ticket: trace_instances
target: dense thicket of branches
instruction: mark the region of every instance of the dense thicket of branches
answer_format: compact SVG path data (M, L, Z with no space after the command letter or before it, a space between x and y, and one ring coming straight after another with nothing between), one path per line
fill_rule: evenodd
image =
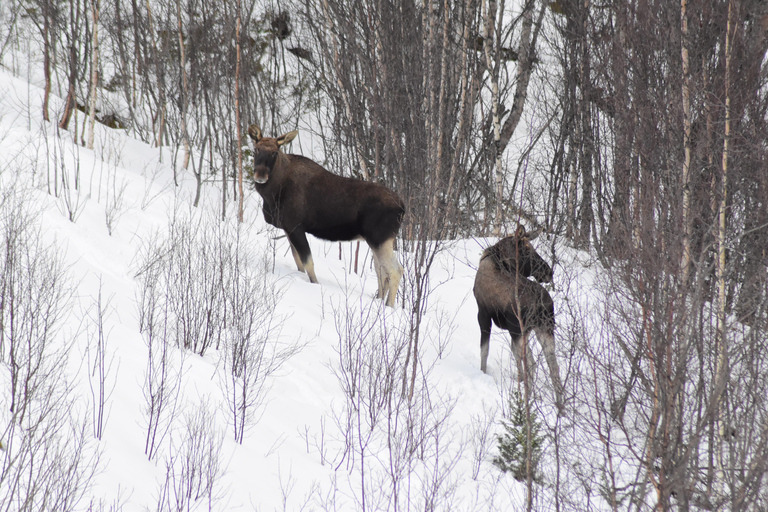
M646 468L625 488L619 471L599 470L611 485L607 493L616 508L628 500L637 510L652 495L659 509L700 507L736 510L763 506L768 435L767 387L755 365L768 355L756 340L765 336L766 274L768 235L768 155L767 94L768 8L763 2L683 0L679 3L660 1L607 2L558 2L557 28L564 97L554 151L553 178L563 185L558 209L568 237L581 247L595 246L608 268L604 290L616 298L607 302L604 317L614 345L595 362L593 379L603 402L586 409L605 448L605 459L625 457Z
M508 188L498 159L504 152L523 113L528 85L538 60L535 43L544 19L544 5L532 1L510 12L503 2L396 2L390 1L350 2L341 0L280 2L253 0L181 0L93 2L84 1L34 0L26 11L41 37L46 84L68 100L59 116L61 128L79 129L75 107L83 111L97 99L100 120L115 126L126 126L148 143L171 146L183 169L191 167L199 183L234 176L241 132L236 129L256 121L266 133L277 134L298 126L321 126L326 164L338 173L385 182L407 199L411 219L448 216L447 234L481 232L510 215ZM14 1L8 11L10 17L28 3ZM92 26L95 20L101 27L97 38ZM75 114L75 127L68 125Z
M665 245L671 250L682 243L681 233L691 233L692 257L705 266L704 254L713 246L715 219L720 198L726 112L725 79L733 83L730 96L731 136L729 154L731 176L727 200L730 237L735 240L739 231L752 231L766 224L765 186L766 132L765 57L767 46L768 9L760 2L736 1L732 33L731 76L725 77L725 37L729 2L687 2L688 36L682 37L680 5L646 1L597 6L586 3L563 2L563 16L557 17L564 44L561 54L567 96L560 129L566 133L558 162L562 174L573 173L578 190L568 190L568 215L574 225L573 237L588 244L592 236L612 256L620 257L643 237L640 225L652 220L673 239ZM741 241L739 266L763 257L754 237ZM683 182L686 145L690 144L689 182ZM683 198L690 193L688 225L683 225ZM687 47L688 62L684 64L680 48ZM684 87L690 106L684 105Z
M457 217L462 213L455 205L466 176L466 170L472 149L472 140L480 135L472 122L472 115L477 99L477 79L482 70L477 53L469 47L478 30L477 4L469 1L466 5L447 2L432 2L426 7L415 2L374 1L354 2L333 0L326 2L303 2L313 40L318 42L321 66L328 71L328 79L324 86L334 104L329 114L334 135L330 153L333 167L350 169L352 174L365 179L379 180L396 189L407 201L411 218L423 218L424 214Z
M535 42L543 21L544 5L532 1L508 10L502 2L463 1L406 2L373 0L360 2L302 0L303 20L318 52L316 65L326 79L322 85L331 103L326 115L331 135L329 156L334 168L349 168L352 175L381 181L396 189L408 204L407 238L412 238L411 230L426 219L439 217L444 230L436 237L484 232L517 210L510 202L510 185L496 166L522 116L528 85L537 61Z

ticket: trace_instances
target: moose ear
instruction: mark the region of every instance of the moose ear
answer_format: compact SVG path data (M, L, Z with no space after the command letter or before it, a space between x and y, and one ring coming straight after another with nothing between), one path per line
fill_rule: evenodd
M295 130L276 138L278 146L281 146L290 143L298 134L298 132L299 131Z
M248 132L249 136L256 142L258 142L262 137L262 133L259 127L255 124L251 124L249 127Z
M520 224L517 228L515 235L516 238L520 239L525 237L526 236L526 232L524 226Z
M526 237L529 241L532 240L536 239L543 231L544 233L544 227L537 227L539 228L534 229L534 231L526 233Z

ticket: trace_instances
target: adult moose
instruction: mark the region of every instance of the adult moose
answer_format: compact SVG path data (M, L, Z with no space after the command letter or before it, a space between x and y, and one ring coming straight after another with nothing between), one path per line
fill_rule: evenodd
M254 143L253 179L257 192L263 197L263 214L268 223L286 232L298 270L307 273L312 283L318 283L306 233L330 241L346 241L363 238L372 249L378 282L377 298L383 298L388 306L393 307L403 270L394 253L394 240L399 230L404 212L404 204L394 192L378 184L340 176L331 173L315 162L303 156L283 153L280 148L294 139L299 131L292 131L276 138L265 137L254 123L247 131Z
M484 251L479 264L473 290L478 306L478 321L481 332L481 370L486 373L492 323L509 332L512 339L512 349L518 367L518 378L522 381L525 375L522 362L523 346L528 347L527 339L529 332L534 331L544 353L549 369L558 407L562 406L562 387L555 353L554 338L555 321L553 300L545 288L527 277L533 276L540 282L552 282L553 270L535 251L529 241L536 236L528 235L523 227L519 226L514 236L506 237ZM528 351L529 382L535 366Z

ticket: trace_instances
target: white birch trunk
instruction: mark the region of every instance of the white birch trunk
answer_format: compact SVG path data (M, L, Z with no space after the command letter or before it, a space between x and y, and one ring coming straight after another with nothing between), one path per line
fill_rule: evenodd
M719 405L718 415L719 447L717 455L717 487L720 495L724 496L727 491L725 482L727 467L724 451L724 444L730 439L722 394L727 386L729 375L728 344L726 338L726 313L727 291L725 275L726 257L726 218L728 182L729 144L731 119L730 104L730 70L732 45L731 34L733 23L733 0L729 0L728 15L725 39L725 78L724 82L725 102L725 117L722 162L721 195L718 216L717 236L718 252L716 263L716 275L718 304L717 305L717 335L718 347L716 376Z
M683 137L684 147L684 159L682 171L683 201L682 207L683 235L683 251L681 265L681 272L683 287L687 284L689 279L691 256L691 232L690 209L690 169L692 156L691 139L692 122L691 117L690 90L690 68L688 44L688 21L687 8L688 0L681 0L681 49L683 81L682 92L683 119L684 127Z
M236 48L237 52L236 61L235 92L235 114L237 130L238 159L237 164L238 200L238 220L241 224L244 219L244 200L243 177L242 154L241 146L242 142L239 95L241 56L240 36L241 26L241 6L238 0L238 12L236 22Z
M188 92L189 92L188 81L186 70L186 57L183 33L181 10L181 0L177 0L176 4L177 10L177 15L180 67L182 79L183 99L181 108L182 140L184 150L182 164L183 169L188 169L190 158L190 145L187 124Z
M96 121L95 114L98 86L99 51L98 34L99 12L100 6L99 4L100 0L91 0L92 21L93 25L92 46L91 73L91 90L89 106L89 114L87 144L87 149L93 149L95 122Z
M484 21L484 27L483 48L488 72L490 76L492 97L492 114L495 181L495 196L496 208L493 216L494 220L492 235L500 236L503 222L502 215L503 190L504 180L501 163L501 125L499 113L499 90L497 72L497 68L491 54L491 47L494 43L492 39L495 33L495 27L497 12L497 5L495 0L489 0L488 5L482 1L482 14Z

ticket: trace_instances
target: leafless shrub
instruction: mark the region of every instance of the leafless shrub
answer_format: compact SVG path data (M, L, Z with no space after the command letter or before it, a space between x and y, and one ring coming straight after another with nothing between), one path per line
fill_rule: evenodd
M171 220L167 236L153 238L146 243L140 254L137 274L140 284L137 293L140 327L150 350L147 386L149 428L147 449L152 454L155 437L163 438L162 429L158 431L161 410L167 406L169 415L173 413L172 403L178 391L180 368L169 367L169 347L191 350L202 355L210 348L224 348L224 369L222 378L233 417L236 440L242 443L245 431L264 401L268 386L268 378L298 349L296 345L282 346L278 343L281 320L274 313L281 294L268 274L266 257L253 263L247 254L261 252L246 244L243 228L234 228L206 217L204 213L193 212L187 217L176 212Z
M109 312L110 300L103 302L101 280L97 296L91 310L91 327L88 338L92 340L88 347L88 373L92 396L93 434L98 439L102 439L106 410L106 403L112 391L108 387L108 377L112 367L113 359L107 357L107 344L109 333L105 331L105 321Z
M454 403L452 398L440 395L433 387L430 377L431 365L421 365L421 354L411 354L418 362L416 383L402 382L408 360L409 328L398 324L378 303L362 304L346 303L333 308L339 338L338 363L331 367L345 395L345 407L333 413L341 441L342 453L337 468L344 464L357 480L352 490L355 507L362 510L415 507L433 510L444 507L455 490L455 477L450 473L463 451L464 441L452 437L450 419Z
M319 433L310 435L310 430L309 426L304 425L304 430L299 432L300 437L305 440L307 453L311 453L313 448L320 456L320 464L324 466L327 463L333 464L333 461L328 459L328 445L326 421L326 417L322 416L320 419L320 429Z
M126 185L125 181L122 182L119 191L117 185L117 168L122 161L122 154L126 140L121 138L108 131L100 131L97 144L94 149L94 155L96 159L95 165L99 167L97 173L95 168L91 174L88 189L91 196L104 207L106 225L110 236L120 215L123 204L123 196Z
M140 284L138 295L139 316L141 329L146 329L148 316L159 312L163 317L162 331L165 341L203 356L211 346L218 346L222 338L226 308L224 301L224 267L227 261L230 239L224 228L202 215L187 218L175 213L169 224L168 234L164 237L156 237L146 242L140 254L137 274Z
M0 203L0 234L3 248L0 258L0 381L6 388L0 397L4 431L0 435L5 449L0 452L0 511L68 511L77 509L98 467L99 452L91 447L87 436L88 422L77 406L71 385L62 369L68 363L69 345L61 332L62 320L66 315L73 296L66 269L53 250L42 242L36 220L26 209L23 196L12 191L4 191Z
M184 354L180 351L171 352L173 348L169 341L170 315L166 304L158 304L152 295L149 311L144 318L145 323L142 335L148 349L147 367L143 389L146 404L145 411L147 435L145 445L145 453L150 460L157 455L160 445L170 431L173 421L177 414L178 398L181 388L181 380L183 372ZM178 357L178 362L173 360Z
M285 478L283 475L283 468L278 458L278 479L280 484L282 512L286 512L290 510L295 511L313 510L310 504L312 500L312 495L316 494L318 487L316 482L312 483L309 490L304 497L304 501L289 508L289 502L297 483L297 479L293 474L292 467L289 467L288 474Z
M172 240L166 263L171 270L166 274L165 282L169 291L169 308L174 320L174 341L176 345L202 355L212 346L218 346L221 339L225 311L223 282L224 266L227 260L228 240L227 235L218 230L218 225L209 223L209 219L203 218L198 225L182 221L173 223L169 237ZM210 243L215 239L219 243Z
M57 133L52 143L47 137L45 140L47 152L49 156L47 165L53 168L53 176L49 175L49 190L53 189L54 195L58 200L57 205L62 214L71 222L76 222L81 214L91 195L84 189L81 180L80 157L79 152L81 147L76 144L70 144Z
M470 426L468 434L469 438L468 443L472 448L472 479L477 480L483 463L492 447L493 439L491 435L495 421L496 411L484 408L482 414L472 415L470 418Z
M255 265L249 264L245 249L236 244L228 256L224 282L225 297L229 315L224 334L224 370L222 377L233 423L235 440L242 444L246 430L254 421L264 403L269 387L269 379L299 348L296 344L282 345L279 338L283 318L274 314L281 294L267 271L268 261L264 256Z
M172 442L165 461L166 475L159 491L155 510L165 512L189 512L197 510L215 510L214 504L222 497L217 492L217 484L223 473L220 454L223 438L223 430L218 428L215 410L203 399L197 408L185 415L185 426L179 443Z
M113 174L111 178L112 184L112 190L107 192L105 199L106 202L104 206L105 222L110 237L114 232L118 221L124 212L123 210L124 206L125 192L127 186L127 182L122 182L118 188L116 182L116 176ZM110 188L108 183L107 188Z
M10 411L22 419L31 400L46 383L47 371L53 371L46 366L49 356L55 349L54 341L68 302L72 295L64 266L42 242L32 216L26 210L17 197L3 204L3 223L4 251L3 255L0 312L2 323L2 336L0 340L1 359L8 364L10 372Z
M163 188L157 186L157 180L164 170L164 167L158 163L152 169L149 164L145 165L144 169L142 173L144 180L144 194L140 205L142 210L145 210L161 196L164 192Z
M166 266L167 249L163 243L154 238L145 245L137 290L137 301L140 330L148 350L147 367L144 382L143 391L146 402L145 412L147 433L144 453L151 459L156 455L159 445L168 433L172 421L176 414L177 398L180 390L182 367L172 364L170 350L174 320L170 311L168 291L164 278L168 270ZM179 355L183 366L183 357Z
M121 489L118 489L117 496L110 501L103 498L97 500L94 498L91 499L87 510L89 512L121 512L129 498L124 495Z

